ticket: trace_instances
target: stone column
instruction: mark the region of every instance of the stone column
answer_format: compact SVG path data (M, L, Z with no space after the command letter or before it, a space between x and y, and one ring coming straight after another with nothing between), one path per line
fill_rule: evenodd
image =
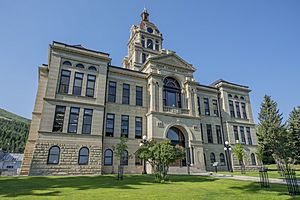
M151 80L149 84L148 84L150 96L150 106L149 110L151 111L155 111L155 83L152 81Z
M192 115L193 115L193 111L192 96L192 90L190 86L187 86L187 90L186 88L187 94L187 105L188 103L187 107L189 110L189 114Z

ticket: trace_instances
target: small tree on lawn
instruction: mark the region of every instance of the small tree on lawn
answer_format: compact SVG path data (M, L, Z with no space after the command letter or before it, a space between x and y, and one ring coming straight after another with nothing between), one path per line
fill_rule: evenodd
M113 146L115 156L118 157L119 157L118 174L118 180L122 180L123 178L123 164L125 155L124 154L127 150L128 149L127 142L127 138L123 137L120 137L120 141L117 145ZM129 155L127 155L127 160L129 157Z
M155 177L155 181L159 182L163 182L167 180L167 176L170 164L174 162L179 159L183 159L185 153L184 148L177 145L176 146L172 145L170 141L168 140L158 142L151 140L153 141L150 141L146 144L140 147L136 153L138 157L147 161L150 163L154 171Z
M263 167L264 167L263 159L264 153L263 148L260 146L258 146L257 149L256 154L258 161L262 168Z
M242 144L240 143L236 144L235 144L233 148L233 152L234 156L238 159L241 170L242 175L244 173L243 166L244 168L244 164L243 160L245 156L245 152Z

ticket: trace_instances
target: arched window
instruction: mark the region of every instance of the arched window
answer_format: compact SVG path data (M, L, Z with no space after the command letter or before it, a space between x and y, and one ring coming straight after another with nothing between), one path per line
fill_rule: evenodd
M171 142L174 145L178 145L184 147L185 147L185 139L183 134L179 129L175 127L171 127L168 131L167 133L167 137Z
M159 42L160 41L156 40L155 45L155 50L157 50L158 52L159 48Z
M227 95L229 96L227 97L232 98L232 95L230 94Z
M242 100L246 99L242 96L239 98Z
M89 160L89 149L86 147L82 147L79 151L79 155L78 164L81 165L87 165Z
M184 148L185 148L185 138L183 134L179 129L175 127L171 127L168 131L167 133L167 137L171 142L172 145L178 145ZM186 156L181 160L179 160L172 164L175 166L186 166Z
M145 40L144 36L142 36L141 41L142 47L145 47Z
M124 166L127 166L128 164L128 151L126 150L124 150L121 155L121 163L120 164Z
M216 163L215 155L216 154L212 153L210 155L210 162L212 166L215 161Z
M69 61L65 61L64 60L63 65L72 66L72 63Z
M170 77L168 77L164 79L164 87L163 98L164 106L173 107L177 107L181 108L181 89L179 83L174 79Z
M220 153L220 164L221 166L225 166L226 165L225 161L225 157L223 153Z
M109 166L113 164L113 151L111 149L107 149L106 151L105 149L104 158L104 165Z
M234 98L238 99L239 98L236 94L234 97Z
M153 41L151 39L147 39L147 48L152 49L153 49Z
M97 71L96 67L92 66L91 65L88 69L88 70L93 71Z
M57 164L59 163L60 153L60 148L57 146L52 146L49 150L48 155L47 164Z
M75 66L78 68L84 68L84 65L80 63Z
M256 161L255 154L253 152L251 155L251 163L252 165L256 165Z

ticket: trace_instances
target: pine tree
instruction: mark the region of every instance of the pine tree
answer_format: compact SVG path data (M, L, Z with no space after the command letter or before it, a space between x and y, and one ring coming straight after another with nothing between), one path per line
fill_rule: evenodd
M298 163L300 163L300 106L297 106L299 107L293 109L289 116L287 129L290 135L290 143L292 147L292 159Z
M258 134L258 141L260 146L263 150L264 154L263 159L263 164L269 164L273 160L272 155L276 160L281 159L287 159L288 153L285 148L287 147L286 141L284 141L288 139L288 136L282 123L282 115L277 108L277 103L271 99L271 97L265 94L261 107L259 115L259 120L258 131L257 136Z

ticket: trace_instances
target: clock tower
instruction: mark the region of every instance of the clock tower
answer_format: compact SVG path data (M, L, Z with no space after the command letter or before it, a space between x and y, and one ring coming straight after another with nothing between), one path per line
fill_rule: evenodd
M130 37L128 43L128 55L123 60L123 67L129 69L139 71L148 58L157 55L161 55L162 51L162 39L163 41L162 35L158 29L155 24L151 23L149 20L149 14L145 8L141 14L141 21L139 25L133 25L130 30Z

